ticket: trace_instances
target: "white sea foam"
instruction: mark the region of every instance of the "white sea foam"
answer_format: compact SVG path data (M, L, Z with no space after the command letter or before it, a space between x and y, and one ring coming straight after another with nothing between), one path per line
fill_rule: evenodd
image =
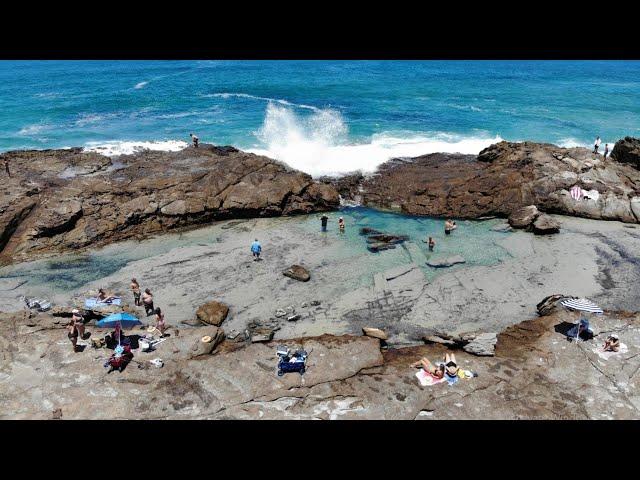
M388 159L396 157L410 157L437 152L476 154L485 147L503 140L498 136L463 136L439 132L389 132L373 135L368 142L354 143L347 143L348 128L339 111L329 109L317 111L306 117L299 116L290 108L270 103L267 108L264 122L257 135L265 146L248 150L253 153L264 155L283 161L293 167L315 176L324 175L332 175L359 170L370 172Z
M95 152L108 156L116 156L126 154L130 154L145 150L174 151L178 151L187 147L187 143L183 141L168 140L166 141L120 141L98 142L89 142L85 145L84 150Z
M201 96L206 97L214 97L226 99L233 98L241 98L257 100L280 104L281 105L300 108L315 111L320 111L321 109L310 105L293 103L283 99L272 98L252 95L244 93L237 93L221 92L223 93L205 94Z
M134 86L134 89L141 89L145 87L149 82L147 81L143 81L138 83Z
M31 136L40 133L48 131L52 128L51 125L41 123L39 124L28 125L19 130L18 135Z

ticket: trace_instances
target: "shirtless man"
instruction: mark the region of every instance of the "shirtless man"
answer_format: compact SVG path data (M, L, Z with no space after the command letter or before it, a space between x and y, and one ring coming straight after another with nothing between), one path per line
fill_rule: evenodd
M151 289L146 288L142 296L142 300L145 310L147 317L153 314L154 313L154 309L153 296L150 290Z

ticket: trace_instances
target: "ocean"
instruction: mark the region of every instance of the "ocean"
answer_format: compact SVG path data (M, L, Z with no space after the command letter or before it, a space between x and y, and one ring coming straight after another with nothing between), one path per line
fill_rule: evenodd
M625 135L640 136L640 61L0 61L0 151L29 148L43 149L78 146L112 155L131 152L140 147L170 150L184 148L192 131L204 142L232 146L276 158L313 175L332 174L359 170L370 172L390 157L419 155L434 152L478 153L481 149L499 140L549 142L564 146L591 146L597 134L610 145Z

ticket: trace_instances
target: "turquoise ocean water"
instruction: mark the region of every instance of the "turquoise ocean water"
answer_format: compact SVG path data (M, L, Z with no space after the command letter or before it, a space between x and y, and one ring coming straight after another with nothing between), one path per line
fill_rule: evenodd
M140 145L168 149L181 147L193 131L205 142L229 144L275 157L312 174L334 173L360 169L368 171L391 156L412 156L441 150L474 153L499 139L544 141L564 145L590 145L597 134L607 143L626 135L640 135L640 62L634 61L0 61L0 150L83 146L109 153L127 152Z

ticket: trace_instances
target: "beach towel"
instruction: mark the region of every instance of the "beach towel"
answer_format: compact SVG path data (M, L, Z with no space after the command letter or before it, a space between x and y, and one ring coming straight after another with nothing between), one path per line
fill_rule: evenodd
M620 342L619 348L618 352L604 351L602 344L593 349L593 352L597 354L601 359L607 360L614 356L628 352L628 348L626 344Z
M109 305L121 305L121 298L117 297L108 302L99 302L96 297L92 298L87 298L85 301L85 307L88 308L92 308Z
M444 382L446 380L443 378L437 378L432 375L421 368L415 375L418 379L421 386L431 386L440 383Z

